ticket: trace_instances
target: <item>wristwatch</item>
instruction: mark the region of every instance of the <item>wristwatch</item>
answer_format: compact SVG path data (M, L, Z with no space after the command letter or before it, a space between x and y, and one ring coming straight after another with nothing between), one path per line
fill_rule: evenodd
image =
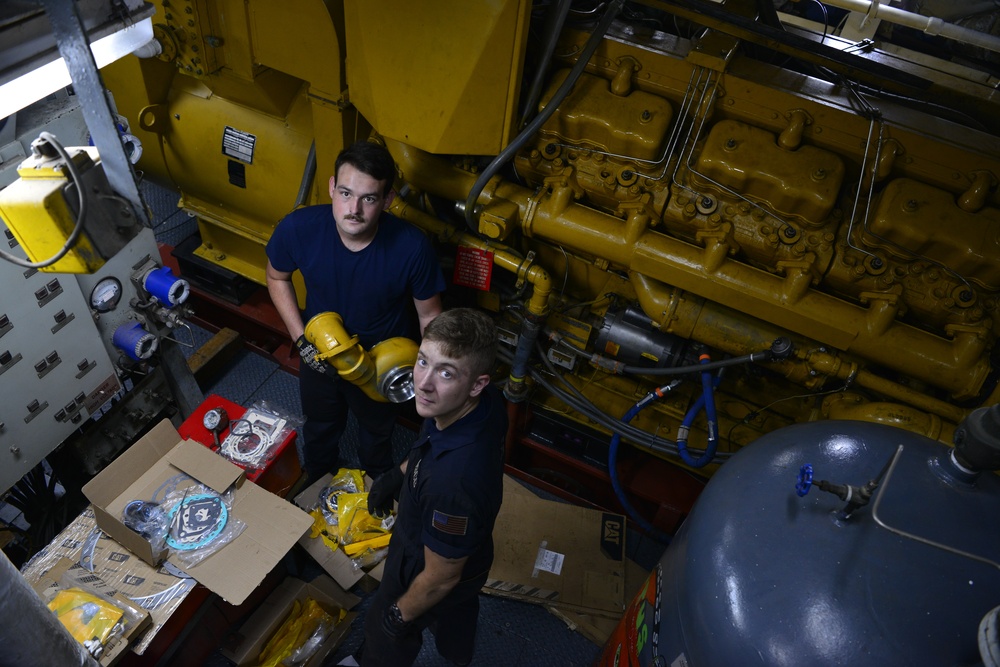
M393 624L401 628L406 626L407 622L403 620L402 613L395 602L388 608L388 613Z

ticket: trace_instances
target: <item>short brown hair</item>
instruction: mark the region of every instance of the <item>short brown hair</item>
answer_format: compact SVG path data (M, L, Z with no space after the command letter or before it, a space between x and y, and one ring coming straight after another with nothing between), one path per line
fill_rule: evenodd
M497 332L493 320L483 312L470 308L454 308L441 313L426 326L422 340L438 343L445 355L452 358L469 360L470 369L474 376L489 374L492 370L497 356Z

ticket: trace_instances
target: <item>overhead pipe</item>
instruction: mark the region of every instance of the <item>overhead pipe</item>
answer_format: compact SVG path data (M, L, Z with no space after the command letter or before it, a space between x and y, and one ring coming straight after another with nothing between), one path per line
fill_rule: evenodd
M980 47L995 52L1000 52L1000 38L992 35L946 22L939 18L926 16L894 7L879 0L823 0L824 4L867 15L865 20L880 19L895 24L919 30L929 35L944 37L959 42Z

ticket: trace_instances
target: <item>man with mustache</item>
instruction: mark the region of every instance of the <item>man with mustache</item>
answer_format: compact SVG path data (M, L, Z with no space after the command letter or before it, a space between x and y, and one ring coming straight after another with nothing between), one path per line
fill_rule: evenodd
M339 444L351 411L359 425L358 448L359 466L375 477L393 467L391 436L397 414L396 404L373 401L356 386L338 376L332 368L316 359L317 349L304 338L304 323L316 314L331 311L340 314L348 332L357 336L365 350L388 338L402 336L417 340L424 327L441 311L440 293L446 285L430 241L418 229L385 212L395 194L391 189L397 172L390 153L381 145L361 140L340 152L328 187L333 206L319 205L295 209L279 222L267 245L267 287L272 301L303 358L299 368L300 398L305 422L302 429L304 464L309 484L341 466ZM301 313L291 275L300 270L306 289L305 309Z

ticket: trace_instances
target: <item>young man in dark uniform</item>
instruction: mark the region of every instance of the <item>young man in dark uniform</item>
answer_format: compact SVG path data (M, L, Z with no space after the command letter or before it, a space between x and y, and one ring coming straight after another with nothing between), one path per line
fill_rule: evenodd
M369 494L369 510L380 516L391 510L394 494L399 492L399 509L381 583L366 617L362 666L411 664L421 649L423 628L431 629L439 654L460 666L472 661L479 606L478 596L493 561L492 530L502 501L503 453L507 425L506 408L501 393L489 382L498 344L495 327L488 316L474 309L459 308L443 312L426 327L414 371L416 410L426 421L404 464L376 480Z
M394 197L391 188L396 175L394 160L384 147L370 142L357 142L340 153L328 186L333 206L321 205L300 208L288 214L277 226L267 246L267 287L272 300L302 358L299 375L302 410L306 420L302 430L305 470L311 482L339 467L339 442L347 423L349 409L359 422L358 453L361 467L374 477L393 467L391 439L398 406L372 400L358 387L338 377L335 371L315 359L318 350L304 338L304 323L317 314L330 311L339 313L349 334L356 335L365 350L388 338L403 336L418 341L421 329L441 311L440 293L445 285L431 242L418 229L384 211ZM300 313L291 274L299 269L306 287L305 309Z

